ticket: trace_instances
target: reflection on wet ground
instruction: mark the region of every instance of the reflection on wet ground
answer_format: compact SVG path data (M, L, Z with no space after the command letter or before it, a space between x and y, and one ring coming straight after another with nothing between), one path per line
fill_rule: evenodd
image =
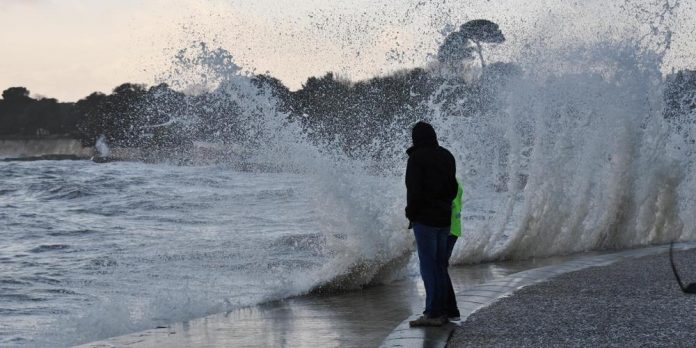
M341 294L297 297L215 315L169 326L88 344L84 347L104 347L117 346L140 347L219 347L223 346L254 347L286 346L327 347L377 347L391 331L407 317L423 310L424 292L420 279L408 279L389 284ZM449 268L455 289L462 289L494 280L523 270L555 264L576 258L572 256L508 263L494 263L465 266L454 266Z

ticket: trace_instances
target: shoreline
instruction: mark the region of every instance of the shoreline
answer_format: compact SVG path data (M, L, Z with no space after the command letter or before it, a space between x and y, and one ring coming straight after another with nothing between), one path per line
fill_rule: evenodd
M209 347L232 346L259 347L273 346L360 347L377 347L400 321L413 313L422 311L424 292L419 277L410 277L403 280L352 291L330 294L310 294L272 301L191 320L87 343L77 347L114 347ZM467 287L497 280L509 274L557 262L554 258L511 263L492 263L453 267L453 281L457 287Z
M78 160L93 161L99 163L118 162L165 163L183 165L201 165L234 164L244 168L264 168L269 167L260 164L246 163L241 149L235 145L197 141L192 143L188 146L160 147L156 146L126 147L115 146L107 149L98 149L98 146L83 146L79 139L61 136L48 136L44 137L0 137L0 162L23 162L51 160L49 161Z

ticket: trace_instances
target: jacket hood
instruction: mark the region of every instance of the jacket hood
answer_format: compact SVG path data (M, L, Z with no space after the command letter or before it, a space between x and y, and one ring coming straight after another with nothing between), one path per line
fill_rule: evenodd
M415 124L412 130L412 139L413 145L407 152L413 151L411 150L416 147L427 146L439 146L437 139L436 133L433 127L428 123L422 121Z

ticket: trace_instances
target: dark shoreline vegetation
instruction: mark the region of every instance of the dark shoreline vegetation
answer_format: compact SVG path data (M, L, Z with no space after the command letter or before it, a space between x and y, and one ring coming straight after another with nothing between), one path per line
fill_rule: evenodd
M240 92L240 84L223 77L215 89L199 94L186 94L165 84L148 87L140 84L125 83L115 88L111 94L95 92L75 103L63 103L51 98L31 98L29 90L23 87L12 87L3 91L0 101L0 139L40 139L47 136L62 136L78 140L85 146L94 146L101 135L110 147L136 148L149 152L166 153L175 150L180 153L197 141L218 144L233 144L251 148L263 140L259 135L262 131L254 118L264 118L262 107L247 103L238 94L261 96L288 122L298 122L310 140L319 143L332 143L352 157L359 157L369 153L373 157L391 157L394 150L384 142L393 141L393 127L405 128L432 112L430 105L439 105L442 112L458 117L470 117L496 111L496 89L522 72L516 64L499 62L485 64L482 44L499 44L506 40L496 24L486 20L474 20L466 23L446 37L437 54L437 62L427 68L416 68L353 83L330 72L321 77L309 77L300 90L291 91L279 80L269 75L236 76L245 81L246 90ZM685 70L666 76L664 117L671 118L687 114L696 108L696 71ZM464 72L471 67L463 63L468 61L480 65L482 71L479 78L464 78ZM219 49L212 52L224 61L233 64L232 55ZM380 142L383 146L371 147L374 142Z

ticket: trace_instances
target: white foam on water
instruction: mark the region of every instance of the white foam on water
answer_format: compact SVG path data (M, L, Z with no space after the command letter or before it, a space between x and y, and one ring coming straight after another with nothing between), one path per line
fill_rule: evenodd
M110 153L110 150L106 141L106 139L104 135L100 135L97 140L95 146L98 152L100 157L108 157Z

